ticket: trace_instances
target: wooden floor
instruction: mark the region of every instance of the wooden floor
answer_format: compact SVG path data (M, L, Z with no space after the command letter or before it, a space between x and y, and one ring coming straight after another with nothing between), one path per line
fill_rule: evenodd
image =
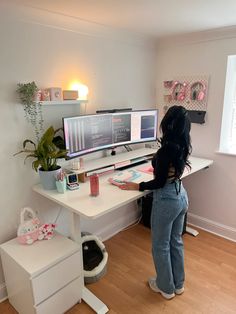
M110 314L157 314L161 313L170 314L227 314L236 313L236 244L216 236L200 230L200 234L196 237L188 235L184 235L186 281L184 294L169 301L163 299L160 295L153 292L147 286L147 278L155 273L151 253L150 230L140 224L125 231L121 232L105 243L109 256L108 273L99 282L89 285L90 290L94 293L108 306ZM94 313L84 302L73 307L67 314L85 314ZM14 314L18 313L10 306L8 300L0 304L0 314Z

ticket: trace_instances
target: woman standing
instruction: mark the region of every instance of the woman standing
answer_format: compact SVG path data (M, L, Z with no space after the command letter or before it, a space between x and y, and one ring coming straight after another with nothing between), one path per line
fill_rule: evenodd
M150 181L138 184L133 182L125 182L120 188L124 190L137 190L141 191L148 190L153 190L153 200L151 220L152 244L152 251L154 263L157 275L149 280L149 285L152 290L161 294L164 298L169 299L173 298L177 294L182 294L184 291L184 281L185 277L184 270L184 257L182 235L184 219L188 206L188 197L181 181L181 177L186 166L191 168L188 159L192 149L191 145L190 134L191 124L186 109L181 106L171 106L161 122L160 128L162 133L160 141L161 147L154 156L152 163L154 170L154 179Z

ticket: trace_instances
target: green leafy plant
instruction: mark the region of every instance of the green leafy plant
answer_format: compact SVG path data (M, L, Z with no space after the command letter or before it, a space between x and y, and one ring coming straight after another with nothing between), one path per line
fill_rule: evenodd
M37 172L39 168L44 171L50 171L58 169L57 159L61 158L65 158L68 152L64 148L64 142L62 136L56 135L61 129L54 130L54 129L51 125L45 132L37 144L31 140L27 139L23 141L23 149L15 154L14 156L22 153L26 153L25 162L27 158L32 158L36 159L32 163L32 168Z
M21 83L18 84L17 92L19 96L20 100L24 107L25 117L28 122L31 123L34 129L35 135L38 143L43 130L43 121L42 108L42 104L40 101L36 101L36 95L38 91L38 87L34 81L32 82L23 84Z

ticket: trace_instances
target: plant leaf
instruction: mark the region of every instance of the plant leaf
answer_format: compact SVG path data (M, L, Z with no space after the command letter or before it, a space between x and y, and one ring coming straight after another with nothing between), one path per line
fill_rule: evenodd
M24 139L23 146L24 150L27 144L28 143L32 144L36 150L36 144L32 141L28 139L26 139L25 141Z

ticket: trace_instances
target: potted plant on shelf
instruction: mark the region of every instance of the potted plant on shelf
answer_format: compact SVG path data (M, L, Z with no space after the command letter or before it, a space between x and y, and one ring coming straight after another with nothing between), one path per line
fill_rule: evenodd
M67 152L64 148L64 142L61 136L56 135L61 129L54 130L54 129L51 125L45 132L42 136L37 144L31 140L27 139L23 141L23 149L15 154L14 156L22 153L26 153L27 155L24 159L33 158L32 167L36 172L39 172L40 179L44 189L50 190L56 188L55 179L58 174L61 171L61 167L57 164L58 158L64 158L67 156Z
M43 123L42 106L40 95L40 91L37 86L35 82L33 81L34 82L26 83L19 83L18 85L17 92L19 96L20 100L24 107L25 115L26 120L30 123L32 124L37 141L39 142L40 136L42 134L43 130Z

